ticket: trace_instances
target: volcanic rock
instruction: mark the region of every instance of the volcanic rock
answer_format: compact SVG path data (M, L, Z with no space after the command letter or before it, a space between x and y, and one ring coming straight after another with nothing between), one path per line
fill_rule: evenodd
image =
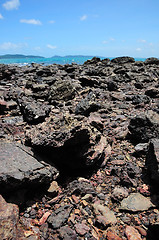
M159 183L159 139L151 139L149 143L149 144L148 150L146 158L146 163L147 169L150 175L152 180L154 180L158 185Z
M7 142L1 141L0 144L0 182L1 190L3 191L7 191L7 189L12 189L24 187L27 185L29 187L33 187L33 185L38 185L43 183L47 183L51 182L52 179L57 177L58 175L58 171L53 167L48 164L44 163L40 163L34 156L34 152L29 152L23 145L12 142Z
M143 211L147 210L152 207L154 206L150 200L150 199L145 197L142 195L138 193L131 193L128 197L122 200L120 208L122 210L133 211L131 212Z
M2 196L0 194L0 239L10 239L14 240L18 239L17 230L18 230L17 228L19 217L19 209L17 205L8 203L4 200Z

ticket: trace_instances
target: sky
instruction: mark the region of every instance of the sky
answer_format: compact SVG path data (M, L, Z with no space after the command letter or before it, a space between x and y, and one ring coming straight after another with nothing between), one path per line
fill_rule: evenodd
M0 55L7 54L14 54L37 55L47 57L51 57L55 55L65 56L66 55L85 55L109 57L127 56L148 58L146 57L159 57L159 0L0 0Z

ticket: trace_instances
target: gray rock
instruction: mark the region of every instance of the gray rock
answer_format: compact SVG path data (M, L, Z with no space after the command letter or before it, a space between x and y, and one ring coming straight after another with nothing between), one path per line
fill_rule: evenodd
M61 207L55 211L52 215L50 215L47 221L50 225L51 224L53 229L56 229L61 227L68 219L72 209L72 206L70 205L66 205L62 207Z
M5 142L1 141L0 144L0 184L1 188L3 191L7 191L9 189L19 188L25 186L27 183L28 187L33 186L33 184L49 183L50 182L55 178L58 176L58 170L53 167L47 164L41 163L35 158L33 152L30 152L26 149L20 144Z
M61 227L58 231L58 232L60 236L60 238L62 238L64 240L76 240L77 238L76 232L69 227L68 226L65 226Z
M150 200L150 199L145 197L139 193L131 193L128 197L122 200L120 208L121 210L125 210L133 212L142 211L148 210L150 208L154 206Z
M46 122L37 125L26 131L26 136L27 142L31 143L31 146L50 158L50 161L62 166L68 166L74 169L85 168L99 163L100 165L104 158L105 150L107 146L107 141L100 131L98 131L96 127L90 125L87 118L83 118L83 121L78 121L78 119L75 115L67 113L63 114L62 112L53 114Z
M148 152L146 158L146 163L147 169L150 175L152 180L154 180L158 185L159 183L159 139L152 139L149 143Z
M113 211L112 211L106 206L101 205L101 204L96 203L94 204L93 205L94 211L96 216L102 216L105 218L101 220L105 222L104 224L107 225L111 225L116 224L117 220Z

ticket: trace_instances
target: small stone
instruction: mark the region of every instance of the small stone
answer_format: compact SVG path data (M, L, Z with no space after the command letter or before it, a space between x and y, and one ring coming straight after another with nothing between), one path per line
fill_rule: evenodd
M124 198L126 198L128 196L128 192L125 188L121 187L115 187L114 189L111 198L112 196L113 200L120 201Z
M142 240L141 235L139 233L134 227L130 226L126 226L125 233L128 239L129 240Z
M147 234L146 230L139 226L135 226L135 228L139 231L141 235L146 237L147 235Z
M139 193L133 193L131 194L126 198L122 200L120 209L123 210L128 210L134 212L139 211L143 211L147 210L152 207L154 206L150 200L150 199L145 197Z
M59 192L60 188L57 182L55 181L53 181L50 185L49 189L47 190L50 194L51 193L55 195Z
M93 206L95 214L98 216L100 216L100 215L105 217L105 222L107 222L107 224L114 225L112 224L116 224L117 220L113 211L112 211L106 206L100 205L102 204L95 203Z
M60 239L67 240L76 240L77 238L76 232L71 229L71 228L67 226L65 226L61 227L58 231L59 235L60 235Z
M109 231L108 230L106 237L107 235L107 240L122 240L115 232Z
M89 233L90 228L86 225L84 224L78 223L75 225L75 229L77 233L81 236L84 236L88 231Z

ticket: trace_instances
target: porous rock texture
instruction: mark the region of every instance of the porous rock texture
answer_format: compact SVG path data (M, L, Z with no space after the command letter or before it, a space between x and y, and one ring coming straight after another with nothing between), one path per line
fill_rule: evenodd
M105 239L155 239L159 231L158 191L159 175L158 163L159 141L159 58L149 58L144 62L135 60L131 57L120 57L112 60L93 57L82 65L74 64L54 64L47 66L36 64L31 64L26 66L0 65L0 186L0 214L0 229L1 239L62 239L66 240L75 239L81 240L86 239L94 240ZM18 206L11 204L15 202L19 205L20 215L18 211ZM4 224L6 220L8 224Z

